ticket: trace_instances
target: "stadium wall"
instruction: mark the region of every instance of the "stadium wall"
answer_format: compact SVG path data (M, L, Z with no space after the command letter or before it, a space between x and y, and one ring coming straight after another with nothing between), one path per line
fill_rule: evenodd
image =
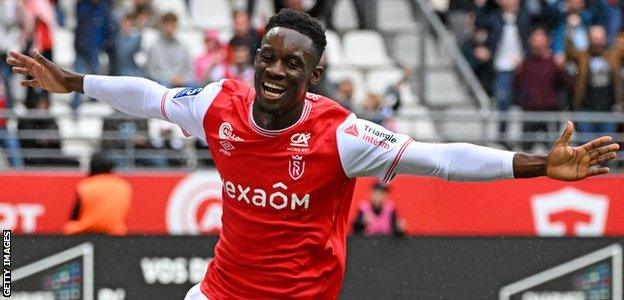
M483 183L453 183L431 178L398 176L391 185L390 197L397 206L399 217L405 221L407 234L425 236L624 236L624 208L623 175L612 175L593 178L574 183L559 182L543 178L524 180L512 180ZM213 171L202 171L191 173L136 173L122 174L133 186L133 205L127 224L131 234L159 234L190 235L218 233L220 226L221 204L221 184L219 174ZM44 234L58 234L69 218L75 201L75 185L84 175L80 173L58 172L5 172L0 175L0 229L12 229L15 233ZM350 218L356 216L357 202L366 199L374 178L358 179Z
M345 280L340 299L535 299L605 299L622 300L622 238L469 238L412 237L403 239L351 237L348 241L349 256L347 260ZM117 238L102 236L21 236L12 239L12 299L96 299L100 300L143 299L181 299L189 288L201 280L212 257L217 237L177 236L133 236Z

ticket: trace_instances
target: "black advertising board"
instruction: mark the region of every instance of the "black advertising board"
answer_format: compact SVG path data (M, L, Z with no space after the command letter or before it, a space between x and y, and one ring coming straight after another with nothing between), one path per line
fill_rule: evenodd
M624 238L454 238L414 237L401 239L351 237L348 242L347 272L341 295L342 299L608 299L621 300L622 286L622 249ZM14 236L12 242L12 299L182 299L189 288L202 279L217 239L213 237L159 236L135 236L119 238L100 236Z

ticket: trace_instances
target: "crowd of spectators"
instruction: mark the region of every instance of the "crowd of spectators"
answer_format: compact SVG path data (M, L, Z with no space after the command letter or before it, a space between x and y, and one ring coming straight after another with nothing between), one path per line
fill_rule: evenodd
M508 111L513 104L525 111L624 112L623 68L624 52L624 33L623 29L624 1L614 0L466 0L453 1L459 9L446 12L451 29L456 28L456 36L464 54L484 87L494 97L496 107L501 111ZM617 133L617 124L612 122L578 122L577 129L587 140L599 134ZM522 124L525 136L540 131L558 131L556 122L550 125L544 122L526 122ZM504 141L507 129L506 122L499 122L500 140ZM531 150L533 143L526 142L521 145L524 150ZM451 26L459 21L465 26Z
M64 157L61 151L61 141L57 119L49 115L52 99L47 92L28 87L24 99L17 99L11 85L13 75L5 61L8 50L15 50L27 53L37 48L47 59L54 59L55 29L62 28L73 32L75 59L69 67L80 73L107 75L146 77L168 87L201 87L224 78L234 78L252 85L254 70L252 64L263 34L263 25L252 27L249 16L255 9L255 1L247 1L247 9L235 9L232 14L232 37L224 41L218 29L203 30L204 51L196 55L179 37L181 20L174 12L159 11L151 0L76 0L73 12L75 26L70 28L67 8L58 0L1 0L0 7L0 109L6 108L0 116L0 159L14 167L60 165L73 166L79 163L76 158ZM163 150L181 150L184 145L173 133L176 129L165 126L150 131L151 123L124 117L122 113L117 112L103 119L101 140L95 148L118 150L117 163L127 166L164 167L185 165L185 159L170 159ZM331 83L324 79L313 91L336 99L347 108L372 121L386 125L400 104L400 98L393 84L384 95L367 94L365 99L353 99L353 82L346 81ZM319 0L306 11L325 22L328 28L332 28L332 10L336 0ZM37 113L15 121L15 130L8 130L7 123L16 102ZM361 29L372 28L366 1L353 0ZM74 119L79 117L80 107L94 100L75 93L67 104L74 112ZM305 10L302 0L273 1L276 10L283 8ZM158 30L158 37L148 46L143 45L146 29ZM147 154L131 160L123 157L140 151ZM198 151L206 148L201 142L196 142ZM46 149L45 153L37 152L36 149ZM157 136L150 136L149 132L156 132ZM326 58L323 63L327 67Z

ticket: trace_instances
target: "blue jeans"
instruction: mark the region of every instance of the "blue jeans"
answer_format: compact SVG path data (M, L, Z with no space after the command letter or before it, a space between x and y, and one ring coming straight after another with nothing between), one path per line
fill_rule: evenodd
M10 162L12 167L17 168L23 168L24 164L23 159L21 155L20 146L18 139L14 136L5 128L0 128L0 145L4 150Z
M75 63L74 68L77 73L86 74L100 74L99 50L93 50L86 53L77 51ZM81 104L80 99L80 94L74 93L71 105L72 109L76 110Z
M504 112L508 111L511 106L513 98L512 89L512 83L514 72L512 71L505 71L503 72L496 72L494 80L494 96L497 102L497 107L499 111ZM499 124L499 138L502 139L507 127L507 122L501 121Z

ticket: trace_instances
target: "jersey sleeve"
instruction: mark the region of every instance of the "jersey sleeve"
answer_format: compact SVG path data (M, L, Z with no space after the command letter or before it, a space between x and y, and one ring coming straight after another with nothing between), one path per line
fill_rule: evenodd
M157 118L171 122L180 126L186 134L195 136L205 141L206 137L203 127L203 119L212 102L221 91L223 80L212 83L203 88L179 88L169 89L153 81L135 77L121 77L86 75L84 81L84 90L85 94L104 102L125 113L135 116L149 118Z
M407 147L412 140L409 136L402 134L397 134L390 131L381 126L366 120L358 119L353 113L337 128L336 135L339 156L345 174L350 178L364 176L374 176L386 182L390 181L394 175L397 167Z
M206 140L203 121L208 109L218 94L220 93L223 81L220 81L209 84L203 88L176 88L167 90L161 99L160 108L163 119L178 125L181 127L185 135L191 135L199 138L204 141Z
M461 181L483 181L514 178L513 166L514 152L501 150L464 143L435 144L414 142L411 138L403 134L397 134L369 121L361 120L351 115L337 129L336 133L339 156L345 173L348 177L369 176L377 177L385 182L389 182L396 174L404 174L439 177L446 180Z

